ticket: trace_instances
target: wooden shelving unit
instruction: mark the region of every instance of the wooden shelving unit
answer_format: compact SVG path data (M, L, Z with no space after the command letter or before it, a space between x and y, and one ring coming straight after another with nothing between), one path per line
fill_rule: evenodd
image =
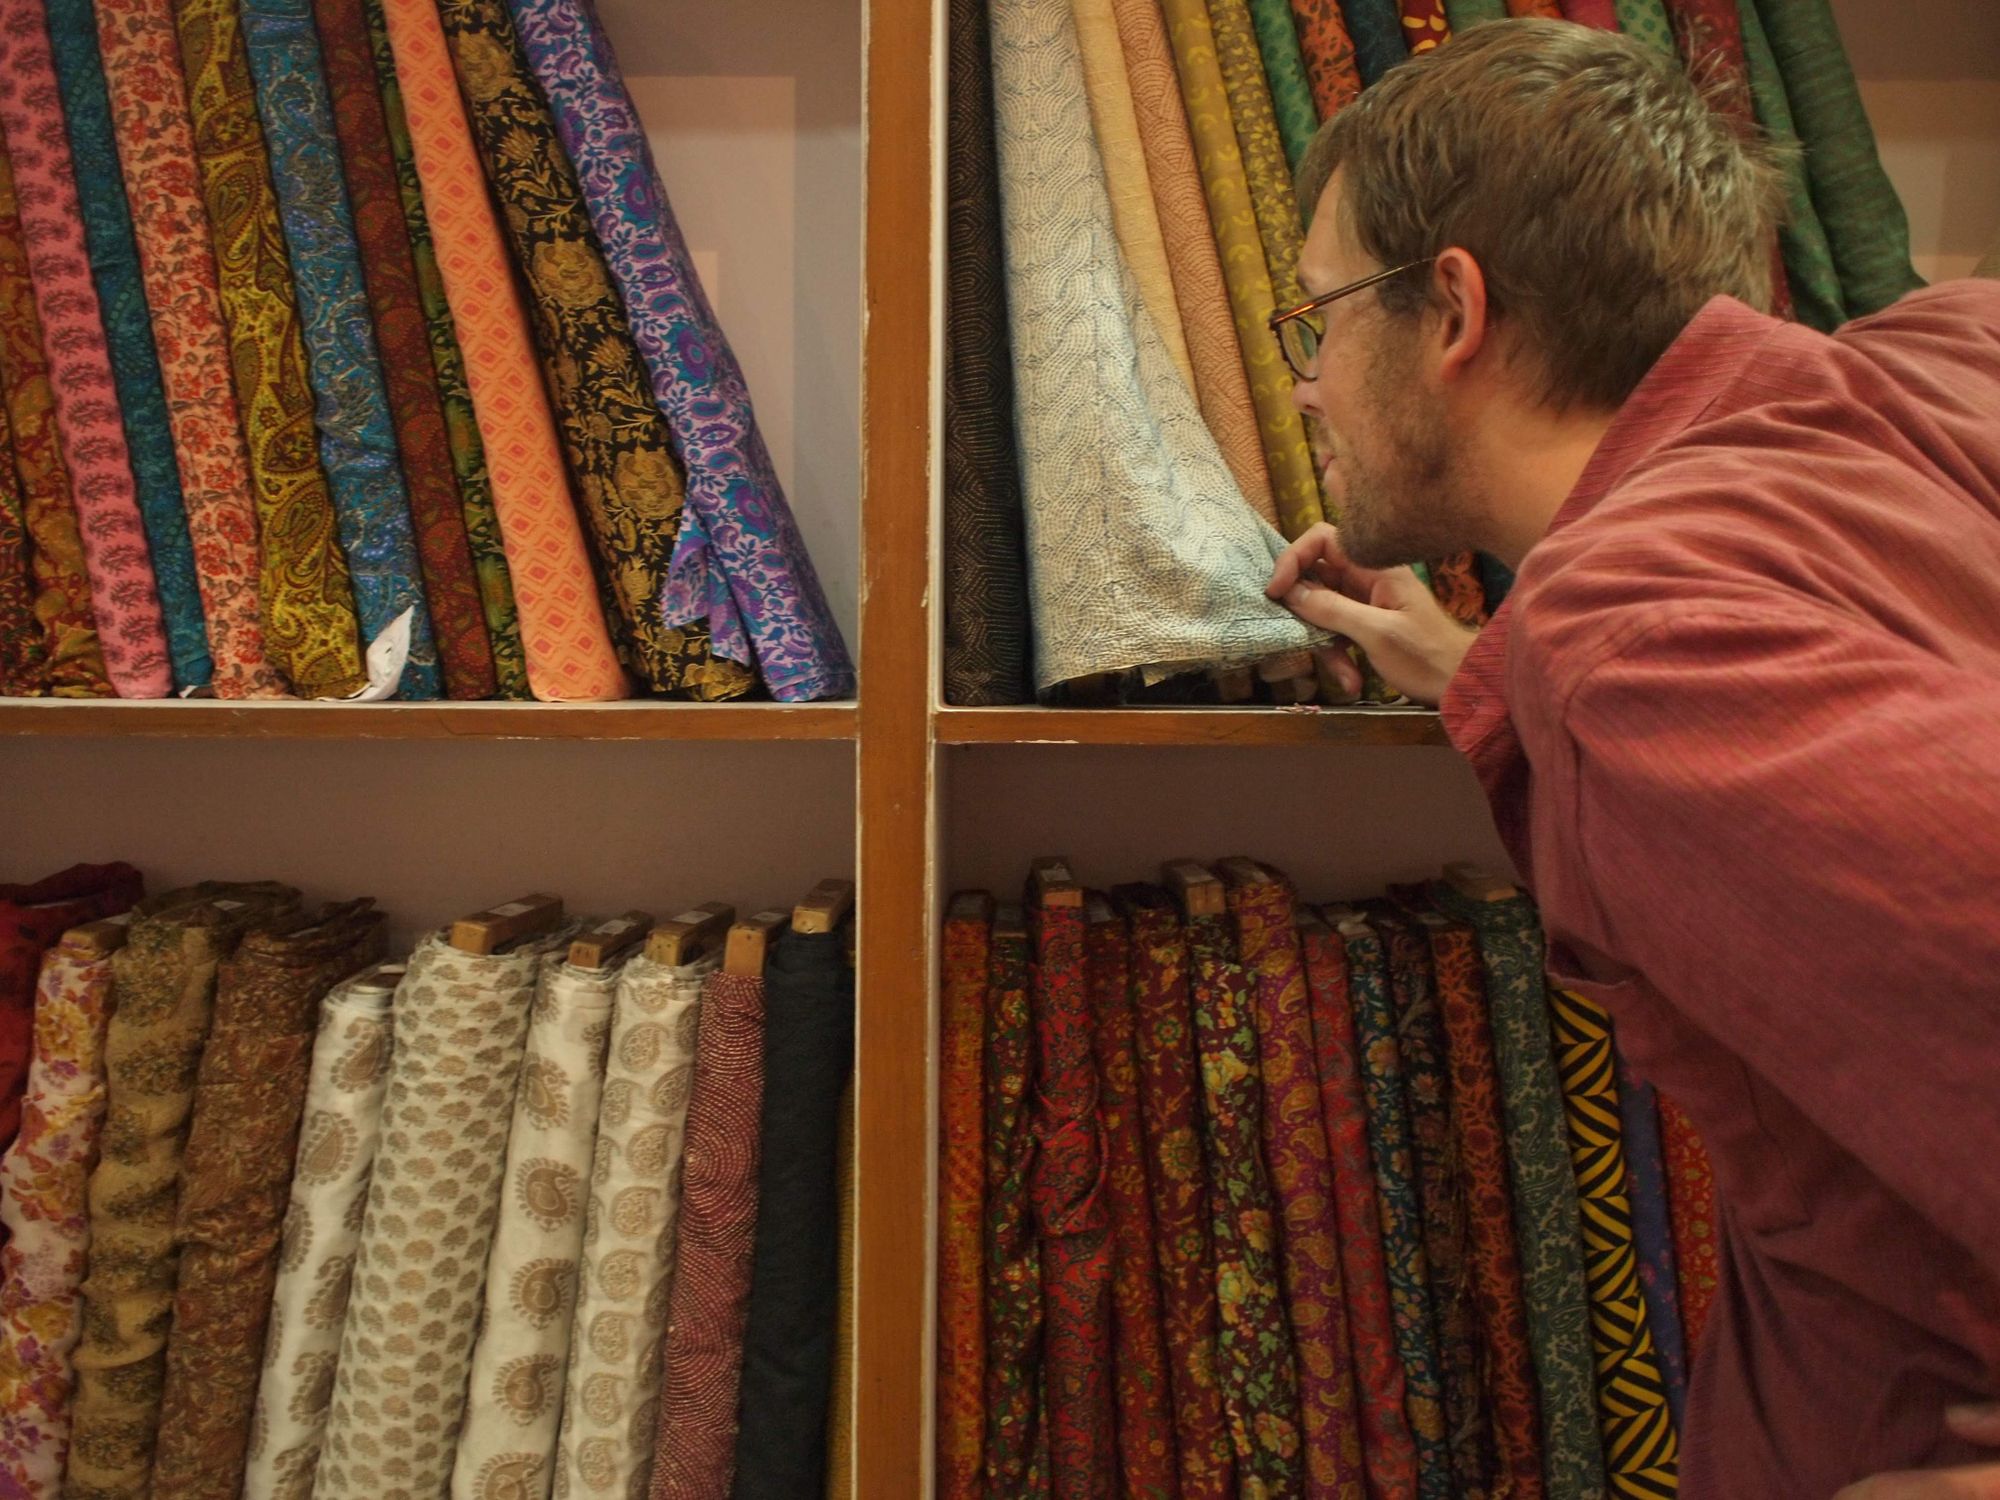
M1319 745L1407 746L1447 744L1441 721L1435 712L1413 708L1282 708L1098 709L1072 710L1025 708L940 708L935 715L935 738L940 745L1278 746Z

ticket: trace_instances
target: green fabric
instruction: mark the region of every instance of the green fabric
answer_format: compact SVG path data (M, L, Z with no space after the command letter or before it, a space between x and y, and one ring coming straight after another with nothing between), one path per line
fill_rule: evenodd
M1289 0L1249 0L1249 8L1272 97L1280 135L1289 166L1295 171L1320 122L1305 69L1299 39Z
M1907 216L1881 164L1870 125L1828 0L1751 0L1771 46L1798 135L1805 147L1805 168L1813 202L1826 235L1849 316L1862 316L1877 311L1924 284L1911 265Z
M1680 54L1676 45L1664 0L1614 0L1616 14L1622 31L1678 60Z
M1806 165L1783 80L1759 15L1756 0L1737 0L1755 111L1759 124L1774 141L1786 149L1786 213L1779 232L1785 268L1797 318L1813 327L1828 333L1846 321L1847 315L1831 250L1808 186Z
M1505 0L1445 0L1446 15L1454 36L1468 27L1488 21L1505 19L1508 14Z

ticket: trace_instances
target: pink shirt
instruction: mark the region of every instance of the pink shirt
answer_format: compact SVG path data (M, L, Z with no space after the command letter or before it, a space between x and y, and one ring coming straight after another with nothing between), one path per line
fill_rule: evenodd
M1688 1110L1712 1152L1727 1231L1722 1289L1695 1364L1682 1448L1682 1500L1820 1500L1869 1472L1977 1459L1940 1426L1947 1403L2000 1397L2000 282L1956 282L1920 292L1829 337L1719 298L1703 310L1624 405L1505 605L1475 643L1442 706L1453 742L1472 760L1545 917L1553 979L1604 1004L1635 1067Z

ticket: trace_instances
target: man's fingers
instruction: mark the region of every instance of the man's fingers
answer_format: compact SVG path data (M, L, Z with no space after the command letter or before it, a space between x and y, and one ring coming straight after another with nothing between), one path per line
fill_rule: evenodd
M1946 1425L1953 1434L1966 1441L1985 1446L2000 1447L2000 1402L1961 1405L1947 1410Z
M1322 522L1311 527L1282 552L1275 561L1271 580L1267 587L1267 597L1280 600L1304 578L1320 576L1329 571L1337 574L1344 562L1339 550L1337 533L1330 524Z
M1347 636L1369 652L1379 640L1393 612L1360 603L1337 590L1307 579L1300 581L1282 596L1282 602L1301 620L1336 634Z

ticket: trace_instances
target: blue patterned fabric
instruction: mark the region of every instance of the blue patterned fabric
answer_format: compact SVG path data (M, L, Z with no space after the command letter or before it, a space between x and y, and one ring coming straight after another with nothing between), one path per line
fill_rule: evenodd
M47 0L46 14L94 285L99 299L111 366L166 633L174 689L207 687L213 672L175 451L98 46L92 0Z
M334 119L308 0L246 0L242 12L244 34L292 268L315 397L320 453L331 488L364 638L371 639L414 605L411 651L398 697L434 700L442 695L441 676L394 432L366 298L350 209L337 151Z
M715 655L755 665L775 700L799 701L846 696L854 689L854 669L757 427L743 373L705 297L608 39L586 0L507 0L532 70L548 100L562 145L575 166L598 240L623 301L652 390L686 468L686 505L660 605L670 627L706 617Z
M1678 1273L1669 1210L1666 1167L1654 1087L1630 1074L1621 1052L1615 1052L1615 1067L1629 1180L1628 1185L1641 1286L1675 1429L1682 1429L1686 1390L1686 1359L1678 1293Z

